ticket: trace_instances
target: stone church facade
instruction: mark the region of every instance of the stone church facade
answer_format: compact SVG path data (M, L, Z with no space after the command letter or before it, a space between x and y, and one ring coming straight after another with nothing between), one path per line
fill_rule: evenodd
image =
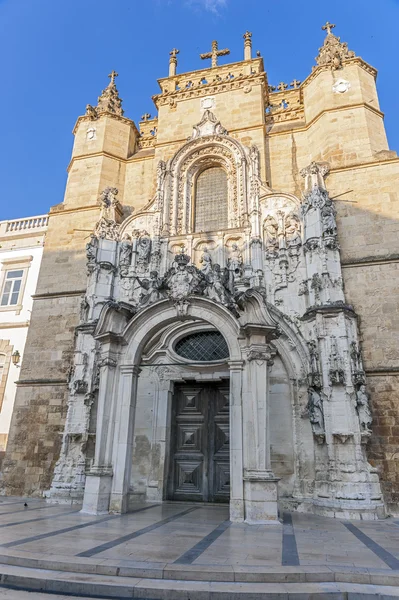
M64 202L51 209L46 243L12 423L2 482L4 494L45 494L51 502L82 502L85 513L124 512L135 502L173 501L230 502L230 520L257 523L277 521L278 507L330 516L373 519L398 510L399 470L395 456L399 431L398 367L398 220L399 159L388 147L375 85L376 71L339 40L327 22L324 42L306 81L270 86L261 56L252 57L251 33L244 34L244 60L218 66L218 57L228 53L213 42L211 52L200 56L212 60L209 68L177 75L177 49L170 53L169 76L159 80L160 93L153 97L159 116L143 115L139 130L124 114L112 71L108 87L74 126L75 141Z

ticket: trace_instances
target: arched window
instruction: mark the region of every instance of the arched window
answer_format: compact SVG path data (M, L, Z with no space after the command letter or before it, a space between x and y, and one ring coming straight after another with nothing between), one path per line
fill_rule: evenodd
M206 168L197 178L195 193L194 231L215 231L228 228L228 195L227 176L225 171L220 167L215 167Z
M175 352L184 358L198 362L205 362L221 360L229 358L229 350L226 342L222 334L217 331L203 331L187 335L178 341L175 347Z

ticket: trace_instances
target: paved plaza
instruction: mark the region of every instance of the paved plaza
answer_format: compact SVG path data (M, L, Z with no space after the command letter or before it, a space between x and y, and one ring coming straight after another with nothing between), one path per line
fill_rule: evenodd
M392 518L381 521L343 521L296 513L284 513L281 524L253 526L229 523L227 506L182 503L140 504L127 515L90 516L81 514L78 506L53 505L37 499L27 499L11 498L3 498L0 502L0 562L3 568L1 581L15 586L22 567L30 576L42 572L42 579L53 579L55 574L86 574L84 580L90 582L90 576L108 576L107 583L116 575L119 583L137 584L141 581L174 581L176 585L193 583L193 587L205 581L264 585L274 581L283 584L308 581L312 585L336 586L338 572L340 581L366 585L371 589L388 584L391 592L380 597L399 597L399 521ZM203 598L195 595L148 595L144 598ZM0 598L14 597L3 590ZM30 582L19 587L31 589Z

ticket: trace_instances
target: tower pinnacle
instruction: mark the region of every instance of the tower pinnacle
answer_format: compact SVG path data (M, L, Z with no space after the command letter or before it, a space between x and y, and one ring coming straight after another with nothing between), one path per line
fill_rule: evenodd
M322 30L327 32L323 46L319 49L319 53L316 59L317 66L327 66L334 70L342 68L344 61L355 57L355 53L349 50L347 43L340 41L340 37L333 34L331 30L336 26L328 21L322 26Z
M107 76L111 79L108 86L104 89L98 99L98 103L96 107L89 105L86 108L86 114L93 118L97 118L102 113L110 113L119 116L123 116L124 112L122 108L122 102L115 84L115 79L119 74L114 70Z

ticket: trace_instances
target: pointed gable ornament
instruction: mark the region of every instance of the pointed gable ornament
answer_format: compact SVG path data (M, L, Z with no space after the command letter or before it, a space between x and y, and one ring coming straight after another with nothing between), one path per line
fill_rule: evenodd
M119 74L113 70L108 76L110 79L108 86L104 89L98 99L98 103L96 107L89 105L86 108L86 115L93 119L97 118L101 113L110 113L119 116L123 116L124 112L122 108L122 102L115 84L115 79Z
M205 136L216 135L227 135L227 130L222 126L220 122L214 114L209 110L205 110L200 122L193 127L192 139Z
M348 49L347 43L341 42L339 37L335 36L331 30L336 26L328 22L321 28L327 32L327 33L323 46L319 49L319 53L315 60L318 66L328 66L333 70L341 69L344 61L355 57L355 53Z

